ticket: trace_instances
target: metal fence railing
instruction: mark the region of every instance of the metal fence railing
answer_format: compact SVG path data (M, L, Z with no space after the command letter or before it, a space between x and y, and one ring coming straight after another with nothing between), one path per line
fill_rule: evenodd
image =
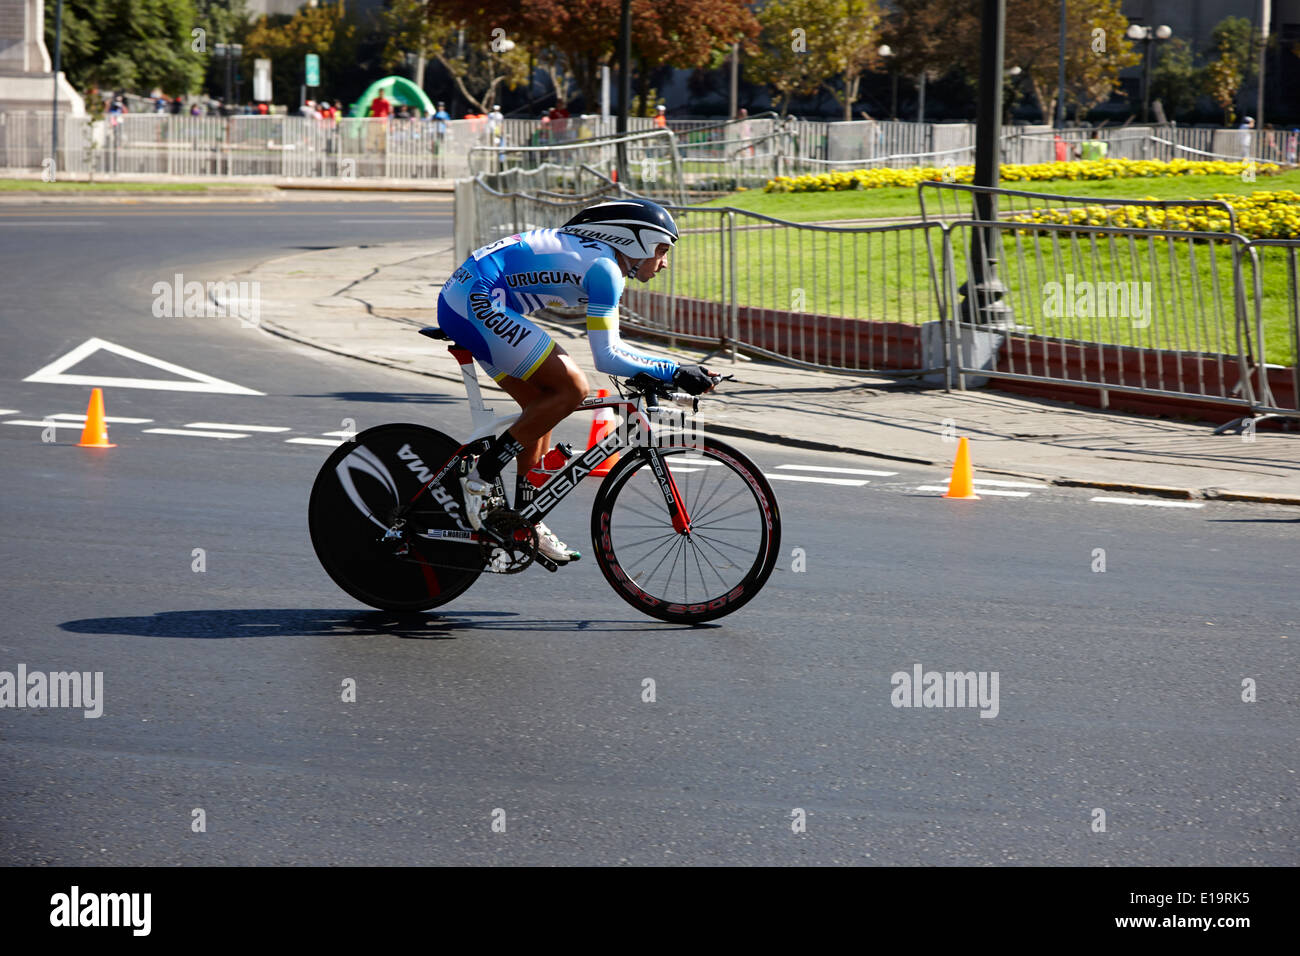
M1027 381L1252 407L1256 399L1250 384L1254 352L1246 328L1246 299L1241 266L1244 240L1235 234L1036 223L1031 227L1008 221L960 220L945 229L945 274L951 308L950 363L958 388L965 388L965 376ZM977 284L965 284L978 256L982 261ZM978 253L986 244L992 255Z
M473 147L504 147L510 159L525 167L556 161L544 150L614 136L615 119L578 115L554 121L509 118L495 125L484 117L439 123L431 119L368 118L323 120L293 115L196 116L146 112L114 115L100 121L62 115L57 163L50 157L51 121L49 112L0 113L0 168L36 170L52 166L61 172L154 176L263 176L331 179L442 179L463 177L489 167L469 165ZM760 188L771 178L854 168L966 165L974 163L974 124L864 120L833 123L762 114L729 121L668 121L682 162L682 185L692 194L714 194L741 188ZM1293 131L1205 129L1162 126L1102 128L1099 133L1111 157L1142 159L1238 159L1250 155L1261 161L1296 164L1300 135ZM1092 132L1083 128L1056 131L1043 127L1011 127L1003 130L1003 162L1028 164L1055 161L1057 136L1065 141L1067 155ZM650 152L632 169L633 187L642 188L663 177L668 157ZM653 119L636 116L628 122L632 133L656 131ZM513 152L532 147L532 155Z
M1251 423L1261 414L1300 418L1300 240L1247 240L1236 232L1232 209L1219 201L1108 201L997 190L998 221L973 220L968 202L980 187L926 183L928 220L887 226L843 227L787 222L731 208L672 206L683 234L665 274L654 286L628 285L621 310L628 327L671 341L741 351L829 371L939 377L952 387L965 388L990 380L1077 388L1099 393L1104 407L1113 392L1236 409ZM591 200L622 192L618 184L592 176L583 196L545 197L493 190L482 177L457 183L457 255L505 234L559 224ZM1107 214L1128 207L1134 218L1116 226ZM1030 213L1066 214L1064 221L1033 220ZM1215 230L1194 227L1212 213L1217 216ZM954 219L937 220L938 196Z

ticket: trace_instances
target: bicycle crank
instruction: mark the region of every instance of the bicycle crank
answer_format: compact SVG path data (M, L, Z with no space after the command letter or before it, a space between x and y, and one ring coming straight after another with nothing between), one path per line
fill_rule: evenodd
M525 570L537 556L538 537L535 527L524 521L517 512L507 509L497 509L484 516L479 542L486 570L493 573L514 574Z

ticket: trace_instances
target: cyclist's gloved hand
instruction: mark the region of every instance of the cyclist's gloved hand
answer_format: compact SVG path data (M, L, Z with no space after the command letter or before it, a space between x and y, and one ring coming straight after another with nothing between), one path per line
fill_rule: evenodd
M673 379L673 385L692 395L699 395L712 389L715 385L710 372L702 366L696 365L682 365L675 373Z

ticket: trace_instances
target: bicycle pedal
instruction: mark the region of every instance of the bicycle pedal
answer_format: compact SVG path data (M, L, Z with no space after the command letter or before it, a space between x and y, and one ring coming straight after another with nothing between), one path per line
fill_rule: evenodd
M534 553L534 561L550 572L555 573L558 569L558 564L539 552Z

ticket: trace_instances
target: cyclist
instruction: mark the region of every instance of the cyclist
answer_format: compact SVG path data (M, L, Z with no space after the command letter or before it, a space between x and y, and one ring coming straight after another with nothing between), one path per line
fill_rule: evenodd
M524 476L540 462L549 447L551 429L576 408L590 391L585 375L563 348L523 314L551 305L586 308L588 337L598 371L627 378L643 372L697 396L715 386L708 369L651 356L621 344L618 329L618 305L627 277L647 282L665 267L668 254L680 235L669 211L649 200L623 199L602 202L581 211L562 226L510 235L475 250L445 283L438 300L438 325L452 339L469 350L480 364L522 408L522 415L491 443L470 474L461 479L468 521L477 530L492 503L489 499L496 478L510 461L517 458L516 502L529 501L533 488ZM537 527L539 550L557 564L577 559L581 554L563 543L541 522Z

